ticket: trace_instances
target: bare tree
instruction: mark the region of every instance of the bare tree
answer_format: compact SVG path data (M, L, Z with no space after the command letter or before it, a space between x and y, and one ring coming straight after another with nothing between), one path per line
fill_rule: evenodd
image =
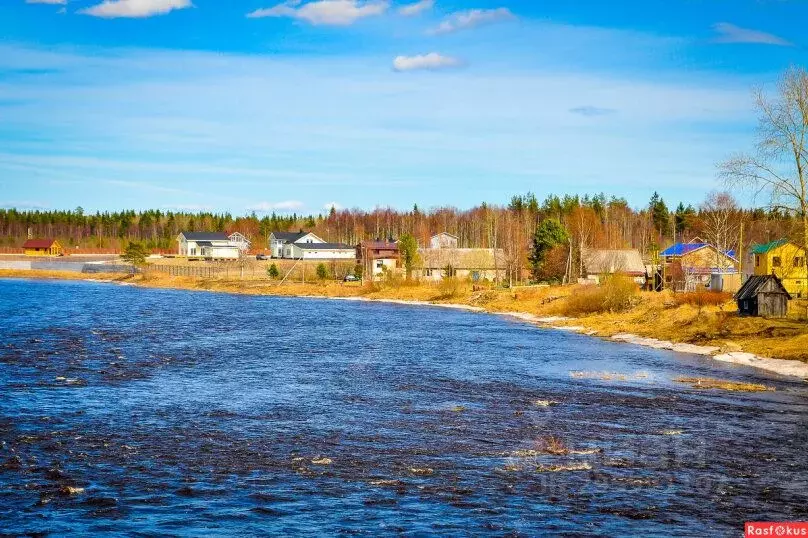
M727 269L729 265L728 259L725 255L735 243L739 235L742 216L742 213L735 200L729 192L711 192L701 207L703 226L703 232L706 240L715 247L716 267L720 270Z
M802 223L802 246L808 246L808 158L808 73L802 68L792 67L784 73L778 84L776 93L770 97L761 89L754 91L755 103L759 113L758 140L754 154L738 154L720 165L719 175L731 186L748 186L755 189L755 194L768 193L770 197L770 207L798 216Z

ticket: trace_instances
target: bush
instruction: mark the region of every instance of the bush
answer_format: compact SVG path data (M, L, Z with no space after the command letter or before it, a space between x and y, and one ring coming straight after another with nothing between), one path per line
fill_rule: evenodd
M631 308L633 301L639 290L638 285L631 278L624 275L611 275L604 280L600 285L605 292L604 308L608 311L613 312L621 312Z
M450 299L458 297L461 293L463 288L463 283L455 277L446 277L441 280L438 285L439 293L436 299Z
M353 272L354 276L360 279L362 279L364 270L364 268L362 264L356 264L354 267Z
M629 277L622 275L612 275L602 279L600 286L589 286L583 287L568 296L561 306L562 313L568 315L577 315L604 312L620 312L630 309L638 292L638 285Z
M275 279L277 279L280 275L277 265L274 263L270 265L270 266L267 270L267 274L270 278Z
M325 280L329 277L329 273L327 268L324 263L319 263L316 268L316 272L317 278L321 280Z

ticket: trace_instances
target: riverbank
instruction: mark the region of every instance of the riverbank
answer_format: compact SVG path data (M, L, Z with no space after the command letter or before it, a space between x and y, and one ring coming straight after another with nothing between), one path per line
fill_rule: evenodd
M542 326L571 331L662 349L713 356L718 360L751 366L785 375L808 378L808 326L796 313L805 310L804 304L794 304L795 316L780 320L736 316L734 302L697 306L676 301L671 293L641 293L634 297L630 308L622 312L603 312L574 316L568 315L571 303L586 291L579 286L542 286L511 289L476 288L466 282L446 282L438 284L410 284L403 282L382 285L362 286L356 283L327 282L323 283L279 283L266 280L211 279L171 276L155 273L130 276L99 274L92 275L46 271L37 272L0 270L0 277L47 278L117 282L156 288L183 289L242 294L333 298L345 300L383 301L409 304L441 306L508 315Z

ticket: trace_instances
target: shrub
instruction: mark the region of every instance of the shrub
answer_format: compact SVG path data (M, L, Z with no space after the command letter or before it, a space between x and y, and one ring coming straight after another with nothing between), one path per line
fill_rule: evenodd
M630 309L634 299L638 292L638 286L631 278L624 275L610 275L600 284L605 293L604 304L604 309L613 312L621 312Z
M361 279L363 276L364 269L362 264L356 264L354 267L353 272L354 276Z
M274 263L270 265L270 266L267 270L267 275L270 277L268 278L277 279L280 275L277 265Z
M620 312L630 309L638 292L638 286L632 279L624 275L612 275L604 278L599 286L588 286L580 288L565 299L561 306L562 313L569 315L577 315L604 312Z
M446 277L441 280L438 285L439 295L438 293L437 299L450 299L458 297L461 293L463 288L463 283L455 277Z
M323 263L319 263L316 268L316 272L317 278L321 280L325 280L328 278L329 274L327 267Z

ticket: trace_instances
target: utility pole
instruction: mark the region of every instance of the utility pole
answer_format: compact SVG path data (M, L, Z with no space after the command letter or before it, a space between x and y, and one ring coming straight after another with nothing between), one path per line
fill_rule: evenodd
M744 225L742 222L740 226L739 239L738 249L739 271L741 280L743 280L743 247Z

